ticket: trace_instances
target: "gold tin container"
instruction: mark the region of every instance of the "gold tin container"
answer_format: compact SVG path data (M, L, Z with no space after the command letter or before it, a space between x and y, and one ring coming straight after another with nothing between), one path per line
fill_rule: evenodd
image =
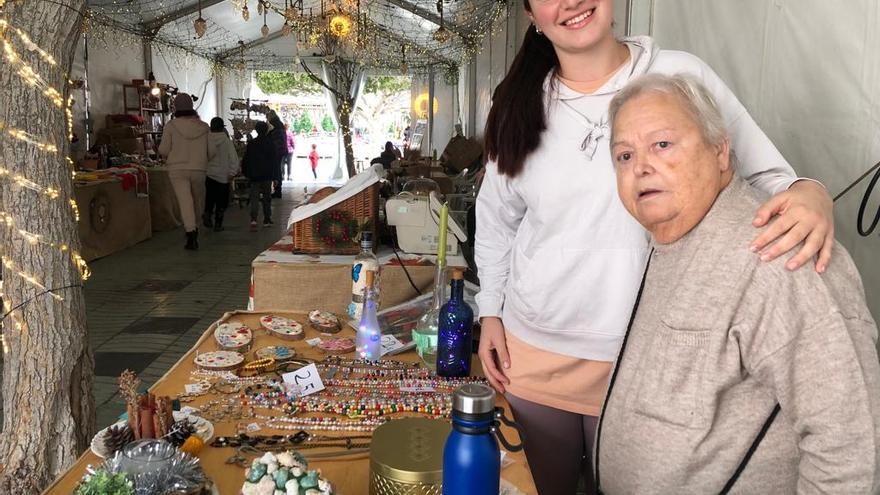
M375 430L371 444L370 461L370 495L440 495L442 486L443 449L447 438L451 430L451 425L446 421L421 418L405 418L386 423Z

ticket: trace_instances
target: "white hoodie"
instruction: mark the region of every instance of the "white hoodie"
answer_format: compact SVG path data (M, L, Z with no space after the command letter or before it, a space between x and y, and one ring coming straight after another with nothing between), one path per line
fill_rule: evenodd
M166 158L166 163L169 171L181 170L192 171L205 171L209 157L207 135L210 129L208 125L196 117L180 117L174 119L165 126L159 148L159 154Z
M596 123L606 121L609 101L629 80L645 73L690 73L700 78L716 99L727 126L739 164L738 173L754 186L770 194L786 189L797 179L793 170L721 79L700 58L684 52L659 49L649 37L623 38L631 53L631 61L594 94L588 96L569 89L549 74L544 86L548 128L542 133L540 147L527 157L523 172L514 179L499 175L496 164L490 162L477 200L475 254L481 286L477 299L480 317L501 316L506 330L536 348L585 359L613 362L625 331L645 264L649 235L624 208L618 196L607 133L601 138L592 160L579 148L587 133L587 119Z
M208 148L210 158L207 165L207 177L221 183L228 183L229 177L237 175L240 170L240 161L233 143L225 132L212 132L208 134Z

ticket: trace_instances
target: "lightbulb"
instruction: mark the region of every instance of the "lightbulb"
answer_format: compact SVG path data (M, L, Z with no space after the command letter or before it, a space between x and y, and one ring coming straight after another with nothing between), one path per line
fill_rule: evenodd
M156 87L151 88L150 93L151 95L156 97L160 96L161 92L161 90L158 86L154 86Z
M246 3L242 9L242 16L245 21L248 21L250 17L250 15L249 10L247 5Z
M203 37L206 32L207 28L207 24L206 20L199 16L194 22L194 27L197 37L199 38Z
M267 37L269 33L269 28L264 22L264 24L261 29L261 33L263 37Z
M329 24L331 34L339 38L344 38L351 32L352 26L352 21L346 14L337 14L332 17Z

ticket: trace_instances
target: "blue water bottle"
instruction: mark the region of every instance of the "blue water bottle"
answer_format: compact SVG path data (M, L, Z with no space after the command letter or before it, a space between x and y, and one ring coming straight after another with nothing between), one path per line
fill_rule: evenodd
M495 407L495 391L486 385L478 384L466 384L457 388L453 395L452 429L444 447L443 462L443 483L442 494L447 495L498 495L500 484L500 453L498 441L510 452L522 450L522 445L510 445L498 429L499 420L517 429L522 440L522 433L517 425L503 416L503 409Z

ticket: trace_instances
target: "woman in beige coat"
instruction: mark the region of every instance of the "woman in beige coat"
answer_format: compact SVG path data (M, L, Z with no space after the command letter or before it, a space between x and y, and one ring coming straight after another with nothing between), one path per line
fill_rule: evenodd
M199 118L198 114L193 108L193 101L189 94L181 93L174 98L175 112L174 119L165 126L158 152L165 158L173 188L179 204L182 218L186 232L186 249L194 250L198 249L197 212L204 211L206 170L209 159L208 142L209 126Z

